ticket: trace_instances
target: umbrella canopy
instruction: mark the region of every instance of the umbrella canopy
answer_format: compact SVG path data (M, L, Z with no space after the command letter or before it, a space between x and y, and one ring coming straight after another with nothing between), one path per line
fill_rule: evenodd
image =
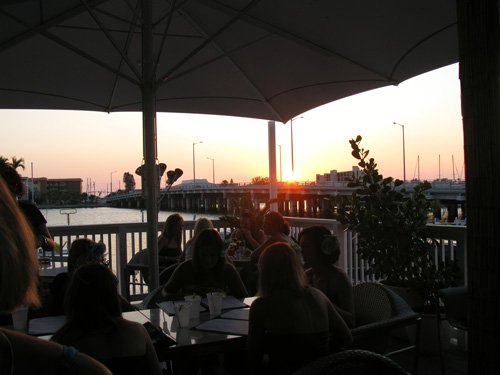
M184 1L153 0L151 4L151 51L157 111L214 114L258 118L283 122L314 107L351 95L387 85L395 85L414 76L458 61L455 0L383 1L344 0L340 1L268 0L198 0ZM44 0L26 1L0 5L0 108L65 109L103 111L142 111L142 89L146 79L143 70L144 20L141 0L111 0L107 1L77 0L55 1Z
M156 147L155 111L215 114L259 118L284 122L305 111L340 98L387 85L394 85L413 76L456 62L458 58L455 0L382 1L354 0L164 0L31 0L5 1L0 6L0 108L21 109L63 109L105 111L143 111L145 173L147 178L148 246L151 250L150 263L154 271L158 266L156 238L157 234ZM157 272L152 272L151 282L154 288L158 284Z

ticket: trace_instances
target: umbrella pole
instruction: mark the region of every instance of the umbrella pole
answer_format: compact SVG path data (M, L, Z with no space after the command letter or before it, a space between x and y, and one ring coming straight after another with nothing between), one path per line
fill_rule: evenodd
M268 121L268 141L269 157L268 155L269 163L269 199L272 200L277 198L277 190L276 167L276 149L275 126L275 121ZM278 206L277 202L275 202L270 204L270 209L276 211L278 210Z
M143 79L142 83L143 117L143 148L146 172L146 199L147 221L147 246L149 255L150 281L149 287L153 290L159 287L159 269L158 246L157 238L158 236L158 211L157 207L158 201L158 191L157 187L158 183L158 171L156 167L157 151L156 112L155 105L156 93L153 57L152 35L152 7L151 0L142 0L142 15L143 19L142 30L142 75Z

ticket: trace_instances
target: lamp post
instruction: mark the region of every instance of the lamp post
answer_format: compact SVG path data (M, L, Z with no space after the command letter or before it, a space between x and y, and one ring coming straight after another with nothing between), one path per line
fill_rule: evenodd
M294 161L293 142L293 121L299 119L303 118L303 116L298 116L300 117L292 118L290 121L291 140L291 155L292 173L292 177L294 177Z
M114 173L118 172L116 170L111 172L110 173L110 194L111 194L113 190L112 187L112 179L113 173Z
M195 166L195 145L198 144L203 143L203 141L197 141L199 142L195 142L191 145L193 145L193 187L196 183Z
M278 145L279 149L279 153L280 159L279 157L280 163L280 182L282 182L282 158L281 149L281 145Z
M215 176L214 161L216 159L208 157L207 158L207 159L212 160L212 164L213 176L213 183L215 186Z
M402 130L402 134L403 150L403 182L407 181L406 180L406 176L405 157L405 130L404 132L405 127L404 125L396 122L393 122L393 124L401 126Z

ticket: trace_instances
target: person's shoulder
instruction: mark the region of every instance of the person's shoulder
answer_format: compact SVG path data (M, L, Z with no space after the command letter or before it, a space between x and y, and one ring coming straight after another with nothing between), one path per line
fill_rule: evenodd
M251 312L252 311L256 311L265 308L269 305L270 297L262 296L260 296L253 301L250 307Z
M148 336L148 334L146 328L141 324L137 322L131 321L121 317L116 320L116 326L118 330L124 333L127 333L132 336L132 335L137 338L141 337Z
M324 292L317 288L309 285L307 285L304 289L304 294L307 295L312 296L314 299L322 301L324 300L328 301L329 300L327 296L326 296Z
M341 282L350 286L352 286L351 280L347 274L344 270L337 266L333 266L332 268L332 272L330 272L331 278L335 278L335 282Z

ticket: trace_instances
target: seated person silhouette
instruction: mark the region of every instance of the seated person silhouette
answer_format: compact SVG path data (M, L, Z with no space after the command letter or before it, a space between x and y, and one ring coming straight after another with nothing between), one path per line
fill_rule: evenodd
M67 272L61 273L56 276L50 285L50 296L45 309L47 315L64 315L64 298L70 280L75 271L81 266L90 263L101 263L105 262L104 254L105 256L106 246L101 242L97 243L87 238L81 238L73 241L68 252L68 261Z
M185 261L178 266L165 286L162 293L163 297L170 299L174 299L184 295L193 294L197 294L205 296L207 292L216 291L222 291L237 298L242 298L247 297L248 293L239 275L234 266L227 261L223 251L223 241L218 232L214 229L206 229L201 232L198 237L195 244L192 258Z
M178 263L179 259L182 254L182 243L183 225L184 221L181 215L177 213L168 216L166 220L164 229L158 238L158 249L159 265L162 269ZM145 276L149 278L149 275Z
M207 218L198 218L194 226L193 235L190 240L186 241L185 248L180 258L181 261L192 258L195 241L201 232L206 229L214 229L213 224L211 220Z
M295 253L287 243L281 242L270 245L263 251L259 260L259 269L260 273L258 297L250 307L249 328L247 340L249 364L252 373L289 374L315 359L328 354L333 350L337 350L352 343L352 336L350 330L323 292L307 284L302 266Z
M112 271L102 264L94 263L89 263L78 268L72 277L66 295L65 302L66 322L54 335L51 340L66 345L70 345L105 364L115 375L124 374L161 374L161 370L153 344L148 333L143 325L122 318L121 306L117 290L118 281Z
M353 327L355 323L354 318L354 301L352 285L345 271L335 265L339 258L340 254L340 247L337 238L326 228L322 226L312 226L302 230L299 234L299 242L306 265L306 275L309 285L313 286L319 289L328 297L344 320L349 327Z
M3 179L0 176L0 241L2 245L0 249L0 313L10 313L22 306L37 306L39 302L37 284L39 267L35 252L35 241L32 230ZM111 375L110 371L102 364L88 356L72 348L36 338L14 330L0 327L0 374L78 374Z

